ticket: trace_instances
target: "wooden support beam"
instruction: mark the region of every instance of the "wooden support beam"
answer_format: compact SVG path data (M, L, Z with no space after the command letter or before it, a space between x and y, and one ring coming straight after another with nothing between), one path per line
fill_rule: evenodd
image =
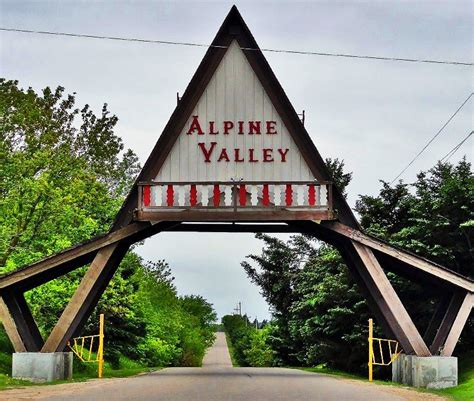
M67 344L68 340L75 336L77 330L81 328L81 324L87 319L95 304L113 275L128 249L129 244L114 243L103 248L98 252L75 292L43 346L40 352L58 352L63 351Z
M468 319L474 305L474 293L466 292L461 305L451 326L444 345L441 352L440 356L451 356L459 339L459 338L467 320Z
M7 306L2 297L0 297L0 319L7 334L11 342L15 352L27 352L26 347L21 337L17 327L13 318Z
M367 235L359 231L338 222L333 222L325 221L320 223L325 227L356 242L388 255L426 273L451 284L459 288L462 288L470 292L474 292L474 283L473 281L443 267L418 256L394 247L388 244Z
M262 222L267 221L282 222L294 220L326 220L333 219L333 215L331 211L322 209L313 211L303 210L260 210L243 210L235 212L231 210L226 211L204 210L164 211L149 211L137 210L135 221L159 221L202 222L244 222Z
M134 223L85 243L77 245L64 251L25 267L8 273L0 277L0 291L16 285L21 287L23 291L37 286L52 279L56 278L92 261L99 249L122 240L141 233L150 229L151 223Z
M6 321L8 325L13 326L8 328L7 333L15 347L20 349L25 348L25 352L38 352L43 345L43 340L25 299L22 293L12 294L14 293L6 292L2 297L6 311L2 313L7 317ZM19 345L18 336L23 344L23 346Z
M46 341L40 352L58 352L64 350L67 344L68 340L77 335L78 332L86 322L92 312L98 301L126 253L128 249L133 242L141 240L144 235L152 235L176 225L176 222L156 222L151 228L145 232L143 231L136 236L131 236L125 239L120 242L116 242L101 249L97 254L72 297Z
M360 268L353 259L353 253L350 240L347 238L337 234L332 231L325 228L320 224L308 221L288 222L288 224L296 231L313 236L318 239L324 241L333 246L338 250L362 294L365 298L370 309L381 326L384 333L391 338L395 338L390 326L369 288L366 284L359 272Z
M399 342L404 350L406 354L415 354L418 356L431 356L430 352L413 322L378 262L371 249L355 241L351 242L352 247L349 251L353 256L354 261L358 267L359 272L372 294L396 338Z
M455 320L463 302L465 297L465 291L456 291L450 298L447 307L444 311L441 321L436 328L435 336L432 341L430 346L430 350L433 355L439 355L442 348L448 336L450 330Z
M213 224L199 223L185 223L170 228L164 231L177 232L214 232L237 233L256 233L260 232L269 233L296 233L300 232L298 229L286 224L250 224L228 223Z
M385 336L392 339L397 338L393 332L389 323L381 309L379 303L371 290L366 284L359 272L360 266L358 267L356 262L353 260L353 256L348 253L346 247L343 246L337 247L347 266L351 274L359 288L367 303L371 313L375 316L376 320L380 325Z

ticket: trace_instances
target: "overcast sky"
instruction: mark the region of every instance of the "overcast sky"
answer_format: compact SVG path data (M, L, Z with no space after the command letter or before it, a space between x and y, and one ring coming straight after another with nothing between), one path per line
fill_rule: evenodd
M306 110L306 127L323 157L337 157L345 160L347 169L355 176L349 188L349 201L352 207L359 194L377 194L380 179L391 181L436 132L473 90L472 67L386 62L285 54L267 53L266 57L296 110ZM132 43L0 32L0 76L17 79L23 87L65 86L67 92L76 92L79 106L88 102L98 113L104 101L119 118L116 132L139 156L143 164L176 105L176 92L183 92L205 52L204 48ZM281 2L236 2L260 47L473 62L473 1ZM0 1L0 25L4 27L203 43L211 42L233 2L83 1ZM239 265L245 256L261 250L261 244L249 234L175 234L158 234L136 250L147 259L166 259L171 265L180 294L199 293L213 303L220 316L230 313L239 299L243 303L243 311L260 319L268 316L268 309L257 288L250 283ZM420 169L428 169L472 131L474 103L473 98L403 177L407 181L412 181ZM456 161L465 154L472 163L474 142L472 137L450 161Z

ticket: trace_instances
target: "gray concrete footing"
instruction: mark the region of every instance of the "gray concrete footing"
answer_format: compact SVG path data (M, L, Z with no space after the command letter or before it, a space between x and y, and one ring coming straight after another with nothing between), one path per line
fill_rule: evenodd
M422 387L432 389L439 389L457 386L458 382L458 366L456 357L443 357L439 356L423 357L402 354L393 362L392 369L392 381L415 387Z
M73 356L72 352L57 352L51 353L29 352L13 353L12 374L13 378L23 379L38 382L49 382L57 380L67 380L72 378L73 366Z

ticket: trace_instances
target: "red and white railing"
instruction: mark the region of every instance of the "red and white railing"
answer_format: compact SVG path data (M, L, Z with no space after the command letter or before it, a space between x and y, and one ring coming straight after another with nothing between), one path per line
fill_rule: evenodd
M139 210L151 209L156 210L185 209L231 209L236 210L244 208L269 209L273 208L286 209L317 209L332 210L332 187L330 182L303 181L297 182L254 182L232 181L228 182L147 182L139 183Z

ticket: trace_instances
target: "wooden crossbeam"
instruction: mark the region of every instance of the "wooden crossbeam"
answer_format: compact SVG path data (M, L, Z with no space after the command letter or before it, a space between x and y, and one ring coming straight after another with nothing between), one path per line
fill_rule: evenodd
M367 235L358 230L353 229L345 225L338 222L327 222L320 223L325 227L356 242L364 245L370 248L391 256L432 276L449 283L459 288L462 288L470 292L474 292L474 282L457 274L431 262L425 259L391 246L381 241Z
M440 355L443 356L451 356L453 352L458 341L462 331L474 305L474 293L465 293L462 303L450 328L443 348Z
M228 223L213 224L205 223L185 223L172 227L169 229L163 231L180 232L213 232L236 233L257 233L261 232L266 233L299 233L298 229L292 226L285 224L250 224Z
M165 221L196 222L203 222L207 221L220 222L240 222L244 221L251 222L260 222L267 221L282 222L294 220L328 220L333 219L333 213L329 210L316 210L312 211L304 210L285 210L271 211L259 210L249 211L245 210L239 211L219 211L205 210L197 211L193 210L173 211L156 211L138 210L136 213L136 221L154 221L158 220Z
M392 331L407 354L415 354L418 356L430 356L431 354L412 320L392 286L370 248L355 241L350 241L353 249L349 250L359 270L361 276L369 288Z

